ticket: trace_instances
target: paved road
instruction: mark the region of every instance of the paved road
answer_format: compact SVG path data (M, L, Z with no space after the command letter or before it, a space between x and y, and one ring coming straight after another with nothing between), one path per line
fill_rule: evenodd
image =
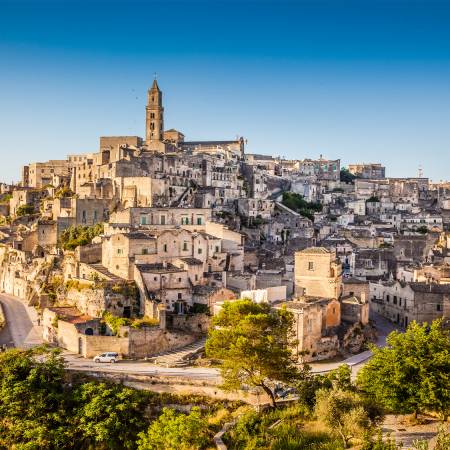
M217 379L219 375L218 369L208 368L166 368L142 361L121 361L116 364L96 364L91 360L87 360L78 355L67 352L63 354L69 368L90 371L117 373L122 373L172 376L176 377L180 376L193 379ZM0 294L0 301L3 306L8 326L0 333L0 338L8 342L2 342L18 348L26 348L42 343L42 327L38 327L38 319L35 309L29 306L21 299L8 295ZM352 369L354 376L371 356L371 352L367 351L341 361L317 363L310 364L314 373L327 372L336 368L342 364L348 364ZM379 331L378 346L385 346L386 336L395 328L392 324L376 314L373 318Z
M36 311L33 307L28 306L26 302L16 297L5 294L0 294L0 301L2 305L6 320L6 326L0 335L1 343L5 344L9 347L24 348L29 348L42 343L42 329L38 325L38 317Z

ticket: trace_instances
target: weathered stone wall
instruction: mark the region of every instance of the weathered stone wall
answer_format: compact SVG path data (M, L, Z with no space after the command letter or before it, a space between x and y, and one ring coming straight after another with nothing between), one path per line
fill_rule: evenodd
M181 314L167 314L167 327L178 330L182 330L193 333L205 333L209 328L211 322L211 318L209 315L205 314L179 315Z
M191 333L179 332L163 330L157 327L154 328L130 329L128 337L129 341L128 356L134 358L142 358L151 356L159 353L184 347L194 342L198 338Z

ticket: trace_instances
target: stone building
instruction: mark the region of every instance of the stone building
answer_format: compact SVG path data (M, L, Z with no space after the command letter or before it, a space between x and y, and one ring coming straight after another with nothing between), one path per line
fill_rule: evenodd
M444 285L433 283L421 283L417 282L407 283L396 281L389 281L385 282L370 283L370 308L393 322L405 327L413 321L420 323L426 322L429 323L438 318L450 318L450 285Z
M334 251L321 247L312 247L295 253L295 293L299 296L305 295L306 296L334 299L338 299L341 295L342 291L342 267Z
M348 168L349 172L358 177L358 178L369 179L385 179L385 167L378 163L364 163L362 164L349 164Z

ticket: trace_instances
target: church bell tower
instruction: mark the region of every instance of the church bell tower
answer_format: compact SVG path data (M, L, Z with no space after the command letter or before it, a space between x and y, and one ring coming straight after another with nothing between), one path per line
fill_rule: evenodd
M159 148L163 140L164 126L164 109L162 105L162 93L159 88L156 79L153 82L151 89L148 90L147 104L146 109L146 143L150 148L152 147Z

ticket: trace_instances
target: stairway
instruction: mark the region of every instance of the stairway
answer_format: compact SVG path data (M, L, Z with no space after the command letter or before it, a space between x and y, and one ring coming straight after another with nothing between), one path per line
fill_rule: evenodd
M116 282L120 282L125 280L115 275L108 271L108 269L101 264L100 263L97 263L93 264L88 264L91 268L98 272L109 280Z
M206 338L203 338L195 342L179 349L174 350L165 352L155 356L152 359L154 363L166 367L177 367L188 366L190 358L204 349L206 341Z

